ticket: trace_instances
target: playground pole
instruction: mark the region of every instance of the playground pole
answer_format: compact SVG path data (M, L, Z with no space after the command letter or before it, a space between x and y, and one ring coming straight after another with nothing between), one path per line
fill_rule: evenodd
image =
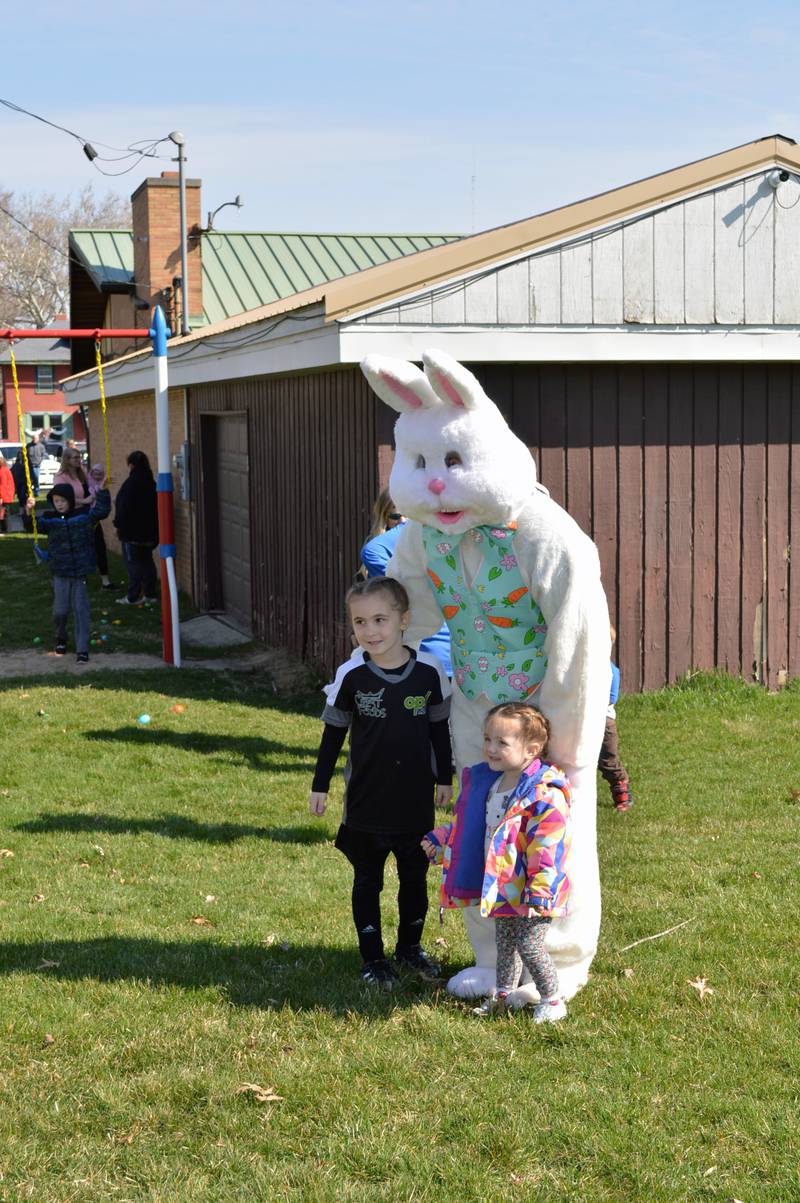
M157 442L157 484L159 535L159 551L163 570L161 574L163 651L163 661L181 667L177 581L175 570L176 551L174 529L173 481L169 453L169 421L167 343L168 331L164 314L161 306L156 306L153 311L151 327L149 333L152 340L155 372L156 428Z

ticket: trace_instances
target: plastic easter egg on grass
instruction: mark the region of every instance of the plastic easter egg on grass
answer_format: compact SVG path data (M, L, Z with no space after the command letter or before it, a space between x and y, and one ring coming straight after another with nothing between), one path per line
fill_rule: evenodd
M122 625L122 620L120 619L116 619L112 620L112 625Z
M40 636L34 636L32 642L35 645L41 644L42 641Z
M105 643L108 639L108 635L104 633L100 637L100 641Z
M150 724L151 720L151 715L144 713L139 715L137 719L137 723L142 726L146 726Z
M177 714L181 714L185 712L186 707L183 704L177 703L171 707L171 712Z

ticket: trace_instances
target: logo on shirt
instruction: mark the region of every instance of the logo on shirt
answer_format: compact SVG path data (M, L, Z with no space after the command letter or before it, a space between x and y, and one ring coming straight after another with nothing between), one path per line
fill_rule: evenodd
M412 696L407 696L404 700L404 707L413 712L414 717L426 714L426 705L430 695L430 690L426 695Z
M386 711L382 704L383 695L385 691L385 687L380 690L373 693L358 691L355 694L355 702L360 715L364 717L374 717L379 718L386 717Z

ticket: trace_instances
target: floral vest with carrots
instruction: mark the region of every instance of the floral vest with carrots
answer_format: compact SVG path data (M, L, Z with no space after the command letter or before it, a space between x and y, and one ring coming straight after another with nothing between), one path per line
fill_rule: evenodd
M451 635L454 676L462 692L471 700L484 692L493 704L530 699L541 684L547 663L543 648L547 628L541 609L524 584L514 552L513 538L517 527L475 527L461 535L448 535L423 525L422 533L427 561L427 573ZM471 587L466 586L460 548L462 538L481 544L482 561Z

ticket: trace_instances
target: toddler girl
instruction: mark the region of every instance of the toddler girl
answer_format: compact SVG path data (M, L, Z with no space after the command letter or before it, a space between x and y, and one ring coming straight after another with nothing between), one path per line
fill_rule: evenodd
M541 998L534 1011L535 1023L555 1021L566 1016L566 1007L560 996L557 973L544 941L551 918L565 913L569 884L566 869L571 838L569 785L562 772L542 759L547 749L550 725L538 710L520 701L497 705L487 713L484 729L484 762L464 770L453 822L430 832L421 843L429 859L443 863L441 905L451 907L480 904L482 914L496 920L497 967L496 992L475 1012L483 1015L505 1008L505 999L518 983L523 964L528 970Z

